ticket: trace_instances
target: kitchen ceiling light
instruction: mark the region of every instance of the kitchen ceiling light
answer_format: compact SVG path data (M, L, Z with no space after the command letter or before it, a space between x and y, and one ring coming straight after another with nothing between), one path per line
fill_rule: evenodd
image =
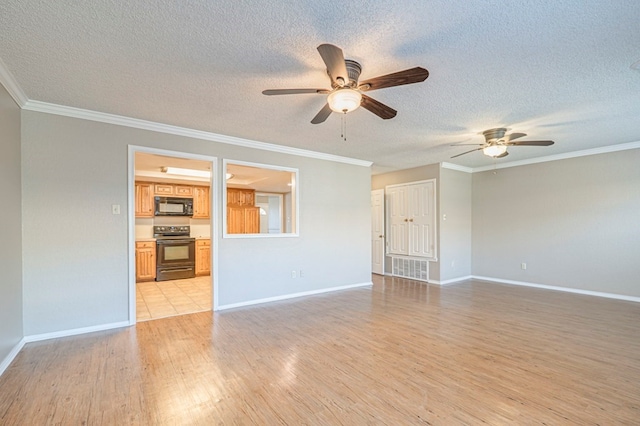
M168 174L197 177L207 178L211 178L211 172L204 170L200 170L188 169L173 167L162 167L161 171Z
M496 157L503 154L507 151L507 146L503 145L493 145L483 148L483 153L488 156L492 157Z
M334 91L328 96L327 100L330 107L334 112L345 113L353 111L360 106L362 99L362 94L356 90L349 88L342 88Z

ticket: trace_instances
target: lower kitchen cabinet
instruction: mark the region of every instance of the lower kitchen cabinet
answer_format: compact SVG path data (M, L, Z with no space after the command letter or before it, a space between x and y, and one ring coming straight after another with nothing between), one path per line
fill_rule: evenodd
M136 241L135 252L136 276L136 282L154 280L156 277L156 243L153 241Z
M196 268L195 272L197 276L210 275L211 271L211 241L208 239L197 239L195 245L196 251L195 258L196 264L195 268Z

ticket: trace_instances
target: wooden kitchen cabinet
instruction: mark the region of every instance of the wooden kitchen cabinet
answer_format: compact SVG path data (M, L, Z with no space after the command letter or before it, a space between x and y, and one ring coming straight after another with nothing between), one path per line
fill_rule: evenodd
M184 197L189 198L193 197L193 187L189 185L158 183L154 184L154 194L157 196L165 196Z
M154 280L156 277L156 245L155 241L137 241L135 247L136 278L136 282Z
M259 219L259 207L227 207L227 233L232 234L252 234L260 232Z
M210 275L211 271L211 241L208 239L197 239L195 245L196 251L195 258L196 256L195 263L196 261L195 270L196 276Z
M178 197L185 197L189 198L194 196L194 189L192 186L182 185L174 185L174 195Z
M154 194L157 196L173 196L174 194L174 185L170 184L165 184L157 183L155 184L154 185Z
M227 234L251 234L260 232L260 224L259 207L255 207L255 191L251 189L227 188Z
M210 216L210 204L209 187L195 186L193 189L193 219L203 218L208 219Z
M249 206L253 207L255 204L255 190L250 189L228 188L227 191L227 206Z
M135 182L135 217L154 217L154 201L153 184L146 182Z

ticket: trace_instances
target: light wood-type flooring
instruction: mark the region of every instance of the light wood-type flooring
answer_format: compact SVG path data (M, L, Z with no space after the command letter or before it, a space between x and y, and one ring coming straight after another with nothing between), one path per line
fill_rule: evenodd
M5 425L127 425L131 424L152 425L411 425L415 424L564 425L640 425L640 303L476 281L440 287L407 280L374 276L374 288L360 288L218 312L205 312L138 323L133 327L27 344L0 378L0 424Z
M136 287L136 321L142 321L211 310L212 306L211 285L211 275L187 279L163 281L137 282Z

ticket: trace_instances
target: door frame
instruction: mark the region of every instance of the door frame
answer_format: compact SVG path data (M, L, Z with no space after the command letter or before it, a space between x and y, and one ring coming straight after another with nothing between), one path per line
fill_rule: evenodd
M372 202L371 207L371 222L372 226L371 231L371 238L372 244L371 248L372 252L372 273L383 275L385 274L386 252L386 236L385 217L386 213L385 200L385 189L380 189L376 190L371 190L371 196L372 198L377 195L381 195L382 201L380 208L381 212L381 224L382 246L380 255L380 259L381 271L377 272L373 271L373 260L374 246L373 242L377 239L379 239L378 232L374 232L373 228L374 220L374 206Z
M154 148L132 145L128 145L128 207L127 211L128 223L128 269L129 295L128 299L129 307L129 325L136 325L136 282L135 257L135 153L142 153L162 155L172 157L211 162L211 177L209 182L210 192L209 196L211 241L211 264L212 308L213 312L218 309L219 292L218 267L218 248L220 231L219 226L219 221L214 219L219 218L219 202L213 202L219 198L218 158L212 156Z

